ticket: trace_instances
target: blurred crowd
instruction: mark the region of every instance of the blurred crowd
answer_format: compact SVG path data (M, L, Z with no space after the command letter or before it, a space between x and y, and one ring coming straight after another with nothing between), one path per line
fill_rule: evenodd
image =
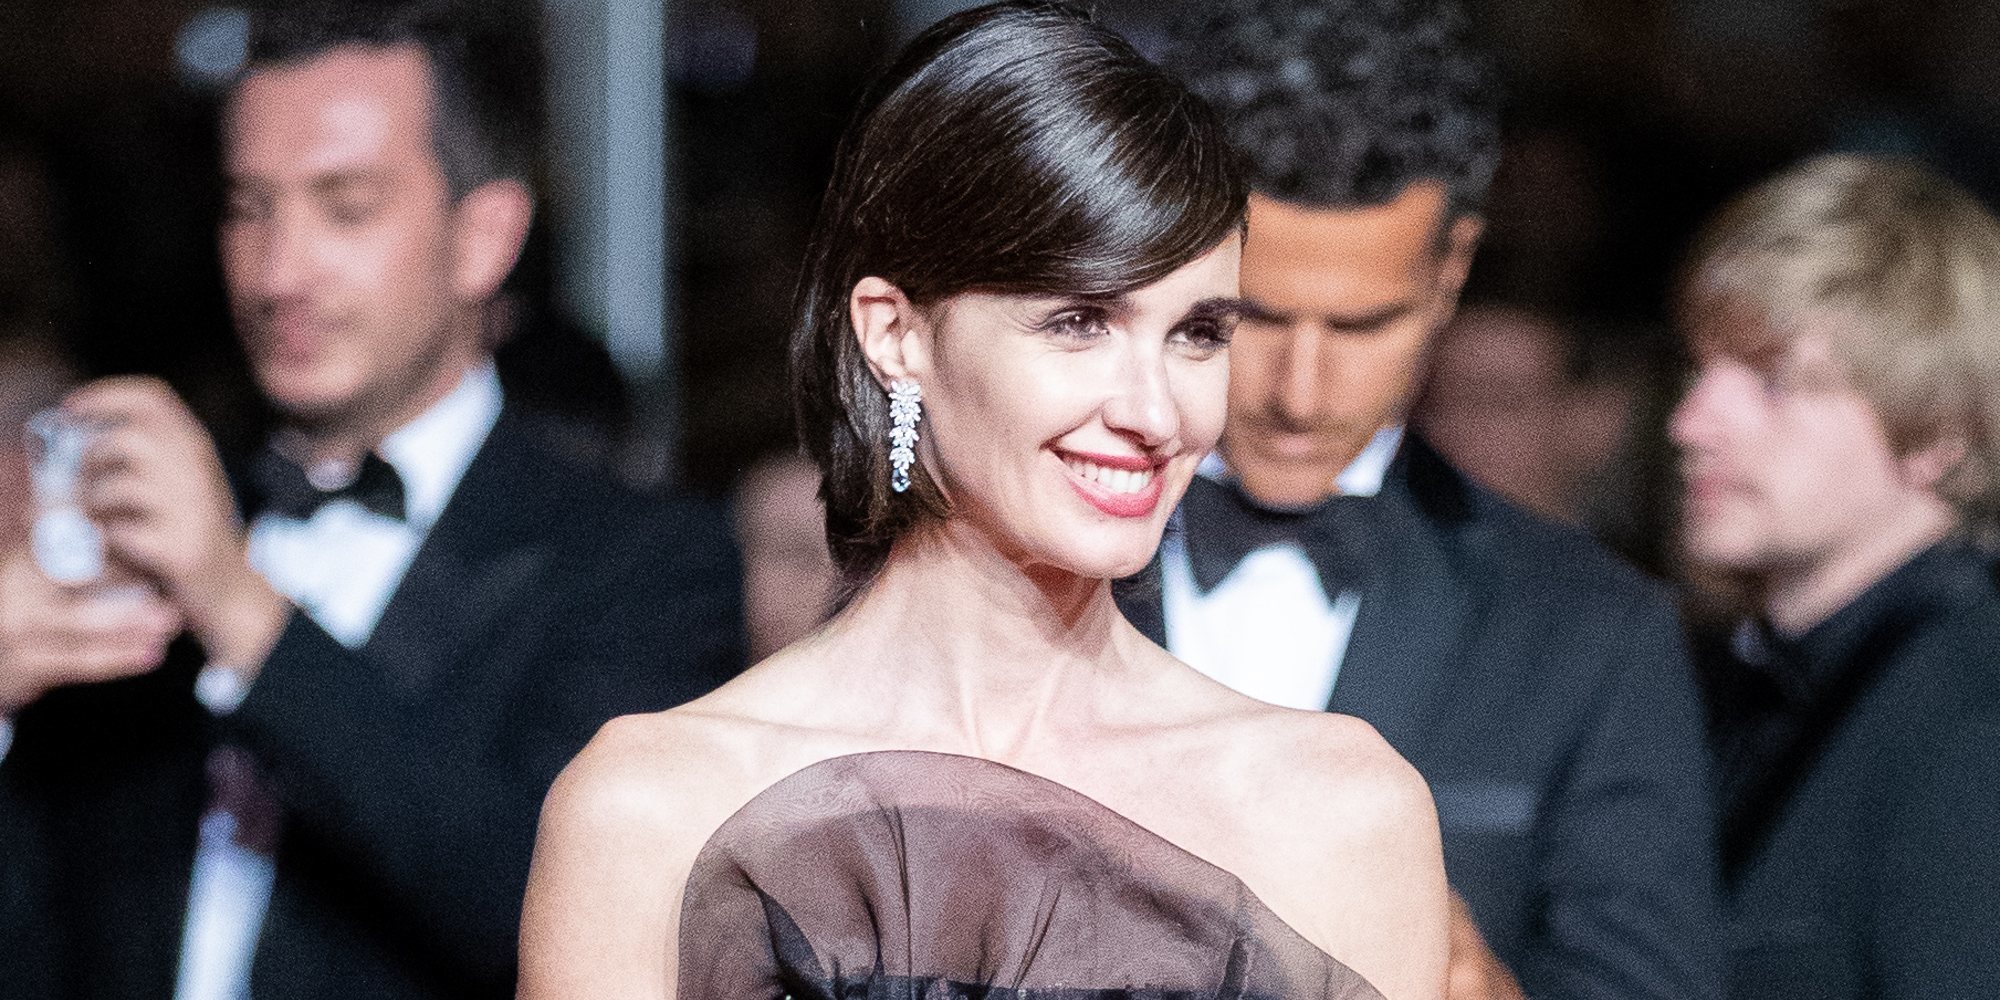
M0 903L59 918L0 912L0 953L91 956L87 967L0 961L0 995L220 998L251 982L260 996L504 994L536 805L557 771L607 717L675 705L818 628L844 594L825 542L818 469L793 446L783 360L795 274L834 141L867 71L938 4L730 2L676 5L669 69L683 201L665 210L680 248L678 468L650 468L637 404L594 334L553 305L547 151L490 137L535 134L538 96L468 78L463 123L425 118L427 74L449 74L427 22L396 35L251 40L250 75L218 88L177 77L171 44L194 6L160 0L126 21L108 3L7 5L0 27L0 550L11 553L0 601L0 713L9 717L0 795L0 837L59 859L0 875ZM1412 355L1409 391L1369 433L1408 433L1509 508L1492 532L1563 540L1505 555L1509 583L1557 577L1547 564L1622 565L1551 600L1656 601L1629 566L1672 588L1686 634L1658 636L1659 670L1688 670L1688 684L1575 724L1605 752L1501 777L1405 751L1434 784L1470 945L1490 965L1455 967L1454 996L1943 996L2000 978L1991 917L1966 900L2000 895L1991 792L1918 778L1919 806L1854 775L1869 761L1923 755L1989 778L1996 649L1989 485L1949 486L1993 445L1991 366L2000 336L1966 332L1988 357L1865 346L1897 326L2000 320L2000 245L1989 247L2000 172L2000 15L1990 3L1541 1L1473 5L1507 109L1458 302ZM31 414L66 407L131 434L109 552L160 593L120 607L20 579L32 551ZM1639 816L1718 845L1664 902L1576 870L1544 857L1572 838L1597 837L1603 854L1654 843L1556 817L1564 766L1653 768L1687 739L1686 776L1605 774L1590 794L1612 800L1671 778L1714 798ZM385 174L317 177L345 140L315 100L357 86L389 110L383 139L444 160L451 198L419 213ZM1856 557L1820 607L1784 603L1774 582L1873 527L1886 547ZM1206 3L1106 3L1100 14L1154 53ZM1891 851L1950 860L1963 886L1897 896L1876 883L1932 887L1951 878L1913 861L1848 878L1810 861ZM1761 526L1729 529L1683 509L1762 490L1797 492ZM490 4L477 29L533 50L542 6ZM375 213L394 213L449 266L354 236ZM316 370L309 341L346 323L375 326L338 372ZM1962 302L1919 301L1902 266L1957 275ZM1817 341L1784 324L1840 308L1866 328ZM1847 409L1779 414L1776 393L1837 389ZM1794 439L1743 451L1744 421L1801 420ZM1553 625L1489 642L1495 662L1565 638ZM1626 906L1664 910L1566 938L1562 924ZM30 642L95 657L27 676ZM1860 266L1881 243L1939 248L1919 262ZM393 516L366 495L376 463L396 467ZM1816 257L1800 249L1837 224L1876 227ZM323 270L361 297L326 307L309 287ZM1875 451L1819 452L1853 420ZM1544 692L1593 705L1639 696L1596 688ZM253 581L214 567L228 545L258 571ZM1564 677L1606 687L1629 682L1609 667ZM84 624L22 626L29 605ZM1948 659L1973 678L1939 680L1920 665ZM1799 525L1828 510L1851 519L1814 535ZM1469 742L1463 760L1506 754L1514 744ZM382 669L360 690L338 678L364 664ZM1159 635L1176 635L1170 580ZM1520 887L1514 869L1563 867ZM1716 319L1751 296L1756 318ZM1706 942L1678 941L1688 913Z

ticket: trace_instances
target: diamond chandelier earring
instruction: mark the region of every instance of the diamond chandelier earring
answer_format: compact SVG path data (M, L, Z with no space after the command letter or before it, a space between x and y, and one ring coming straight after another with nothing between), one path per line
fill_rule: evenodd
M917 382L905 379L896 379L889 386L890 413L892 424L889 436L892 447L889 457L892 468L891 484L893 491L899 493L907 491L910 486L909 469L915 460L914 448L918 438L917 426L921 419L921 392Z

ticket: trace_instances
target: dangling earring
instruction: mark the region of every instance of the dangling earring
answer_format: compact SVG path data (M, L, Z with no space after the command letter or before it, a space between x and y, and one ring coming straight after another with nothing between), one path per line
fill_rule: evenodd
M917 382L905 379L896 379L889 387L890 414L892 425L889 435L892 446L889 458L892 468L892 490L900 494L910 488L909 469L915 459L914 447L918 439L917 425L921 420L921 392Z

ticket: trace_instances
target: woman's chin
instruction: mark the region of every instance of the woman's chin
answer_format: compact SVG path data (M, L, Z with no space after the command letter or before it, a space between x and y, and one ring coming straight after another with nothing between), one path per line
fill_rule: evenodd
M1067 519L1058 514L1022 526L1025 530L1005 535L1006 541L996 540L996 547L1038 577L1050 571L1088 579L1115 580L1138 574L1151 562L1159 546L1165 519L1131 519L1108 525L1096 518Z
M1072 547L1060 561L1069 571L1083 577L1112 580L1133 576L1143 570L1151 561L1158 547L1159 536L1155 534L1146 539L1135 539L1128 542L1105 540L1100 544L1085 544Z

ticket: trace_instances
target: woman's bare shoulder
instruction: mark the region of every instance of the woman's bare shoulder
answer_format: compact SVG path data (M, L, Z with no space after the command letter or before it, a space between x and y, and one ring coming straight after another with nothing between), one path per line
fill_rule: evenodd
M699 844L757 792L813 761L851 749L840 734L800 723L805 714L786 708L800 687L784 676L788 663L767 661L704 697L666 711L618 717L605 724L559 777L544 808L544 824L566 817L588 825L609 844L642 837L655 845Z
M543 807L543 841L556 837L588 845L594 854L630 854L665 864L693 848L727 817L744 777L744 749L749 741L741 726L713 715L679 710L620 717L607 722L557 779Z
M782 708L784 689L773 690L772 674L783 665L766 662L704 697L665 711L617 717L606 723L563 773L551 794L550 805L571 805L613 821L644 825L659 835L693 827L706 834L756 792L812 758L828 735L792 723Z
M1365 721L1349 716L1322 713L1308 719L1298 747L1297 800L1305 804L1300 820L1307 824L1339 831L1333 863L1344 867L1360 861L1378 877L1407 884L1441 882L1442 848L1437 815L1430 789L1422 775Z
M1446 897L1439 831L1429 788L1417 771L1368 723L1350 716L1272 708L1247 724L1248 755L1239 765L1261 776L1254 784L1259 801L1248 813L1266 819L1258 844L1262 852L1253 863L1261 877L1259 889L1281 913L1296 914L1301 928L1391 997L1435 995L1431 988L1441 980Z
M1435 817L1427 784L1417 771L1368 723L1350 715L1279 707L1247 697L1174 660L1175 669L1167 673L1179 686L1182 704L1191 707L1174 737L1179 751L1168 758L1186 773L1209 773L1210 809L1221 815L1259 816L1258 825L1274 823L1310 830L1313 843L1327 844L1329 830L1348 840L1398 836L1412 829L1434 828Z
M1428 785L1415 768L1369 723L1355 716L1328 712L1295 713L1292 720L1300 730L1297 750L1326 766L1308 769L1314 774L1335 779L1325 791L1343 796L1351 806L1358 799L1389 812L1412 808L1427 818L1432 810Z
M1262 794L1290 803L1303 822L1314 823L1331 815L1345 817L1341 827L1359 834L1380 823L1395 827L1406 823L1435 824L1429 788L1419 773L1365 720L1337 713L1299 711L1260 704L1232 722L1241 735L1233 742L1244 750L1236 765L1262 777L1251 784Z
M681 712L622 717L606 724L558 778L545 801L523 913L519 994L525 999L584 995L657 998L671 995L672 953L661 944L676 940L682 884L710 830L722 822L732 771L729 729Z
M746 708L756 702L735 681L710 695L665 712L620 717L606 724L558 778L545 801L523 916L520 994L525 998L568 996L669 997L676 967L672 949L661 944L678 940L679 911L688 876L713 833L758 792L790 773L834 752L829 735Z

